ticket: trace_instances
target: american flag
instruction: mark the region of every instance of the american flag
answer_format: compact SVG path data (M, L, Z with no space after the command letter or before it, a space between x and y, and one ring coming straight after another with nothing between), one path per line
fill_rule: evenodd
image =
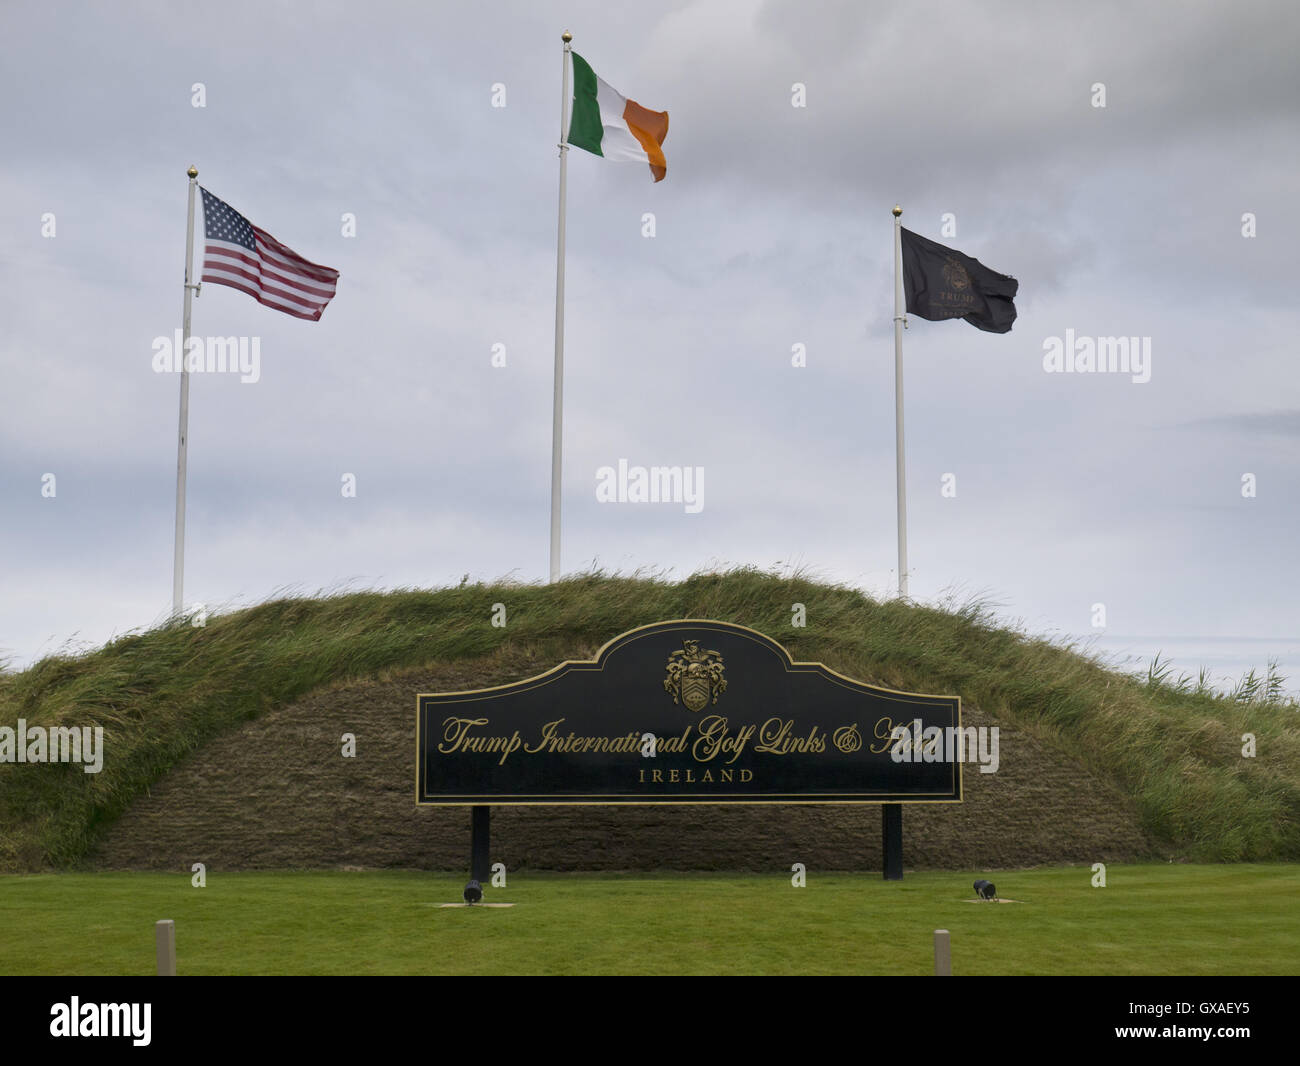
M247 294L266 306L300 318L317 321L335 294L338 271L308 261L250 222L226 203L200 187L203 199L206 245L201 281L229 286Z

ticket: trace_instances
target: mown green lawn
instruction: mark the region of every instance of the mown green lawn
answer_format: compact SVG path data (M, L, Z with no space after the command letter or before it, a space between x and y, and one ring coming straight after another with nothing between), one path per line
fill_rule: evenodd
M439 909L436 904L460 899L463 877L405 872L208 872L206 888L192 888L189 874L65 874L0 877L0 974L108 975L151 974L154 969L153 921L165 917L176 921L178 969L182 975L263 974L931 974L933 929L950 929L955 974L1242 975L1300 973L1300 865L1109 866L1105 888L1094 888L1089 867L1058 868L998 873L998 892L1023 904L968 903L977 873L909 872L902 883L886 883L876 874L808 874L806 888L793 888L788 877L748 875L574 875L518 873L502 888L488 890L487 900L518 904L510 909Z

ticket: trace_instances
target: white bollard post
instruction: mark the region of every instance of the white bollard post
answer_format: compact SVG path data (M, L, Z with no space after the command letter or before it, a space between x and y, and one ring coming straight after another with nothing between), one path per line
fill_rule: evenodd
M950 951L949 931L945 929L934 930L935 976L952 976L951 956Z
M158 920L155 927L156 935L156 950L157 972L158 976L176 976L175 931L173 920Z

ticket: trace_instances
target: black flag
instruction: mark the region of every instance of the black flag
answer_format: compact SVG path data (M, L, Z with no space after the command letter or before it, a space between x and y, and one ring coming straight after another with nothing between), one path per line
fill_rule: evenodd
M989 269L975 259L901 228L903 276L907 311L931 322L961 317L983 331L1002 333L1010 331L1017 314L1013 301L1018 289L1018 280Z

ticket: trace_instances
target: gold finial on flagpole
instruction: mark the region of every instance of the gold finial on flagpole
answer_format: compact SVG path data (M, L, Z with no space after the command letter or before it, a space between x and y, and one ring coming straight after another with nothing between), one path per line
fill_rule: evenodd
M896 206L892 209L892 213L896 218L901 216L902 212L901 206L895 205Z
M572 34L566 30L562 35L562 41L566 44L570 43L572 39Z
M192 165L188 168L187 173L188 177L192 179L196 178L198 173L197 168Z

